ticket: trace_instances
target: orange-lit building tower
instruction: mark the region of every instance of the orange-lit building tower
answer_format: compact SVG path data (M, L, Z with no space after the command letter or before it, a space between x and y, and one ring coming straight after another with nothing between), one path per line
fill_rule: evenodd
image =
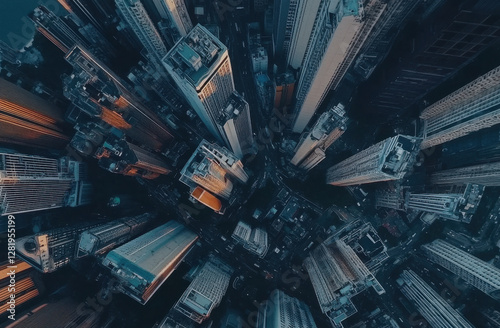
M192 192L191 193L191 197L195 198L194 199L218 213L221 213L222 207L221 201L209 192L202 188L198 186L198 187L194 188Z
M287 72L276 76L274 83L275 92L274 101L274 107L279 109L285 107L291 107L293 100L293 95L295 87L295 78L291 72Z
M69 135L64 129L64 112L56 106L13 84L0 78L0 142L43 148L63 149L69 142Z
M65 56L66 61L73 66L73 74L64 77L64 95L71 100L76 109L87 115L87 120L91 118L98 118L111 126L120 130L137 143L153 150L161 150L173 137L166 126L152 110L144 106L138 98L131 93L132 88L105 65L86 50L76 45ZM85 119L80 117L80 121ZM74 115L79 117L83 115Z

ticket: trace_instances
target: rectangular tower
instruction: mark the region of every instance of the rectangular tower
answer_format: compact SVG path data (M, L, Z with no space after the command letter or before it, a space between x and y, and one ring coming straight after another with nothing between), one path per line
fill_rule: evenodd
M358 153L328 169L327 174L327 183L338 186L345 186L375 182L401 179L412 164L419 149L420 140L415 137L400 135L386 139Z
M167 21L174 30L176 35L173 39L177 41L181 38L186 36L190 31L193 27L190 17L185 4L185 0L152 0L157 10L161 17Z
M437 239L429 244L423 245L422 248L427 255L428 259L438 264L454 273L468 283L495 299L500 299L500 269L488 263L483 261L468 253L440 239Z
M25 90L20 87L0 78L0 142L4 142L10 144L19 144L25 146L56 149L63 149L69 142L69 133L65 132L64 111L56 106L44 100Z
M235 91L229 98L225 108L221 112L217 124L220 133L224 140L227 147L231 149L234 154L239 158L243 158L244 155L252 152L254 143L253 136L249 104Z
M290 162L303 170L310 170L325 158L325 151L345 132L347 119L343 105L339 104L321 115L314 126L312 127L310 132L303 134L300 141L295 150L295 154Z
M424 110L420 116L424 122L424 139L421 145L422 150L466 135L472 132L492 126L500 123L500 67L497 67L468 84L428 107Z
M219 259L213 257L205 263L189 286L173 308L197 323L201 323L210 317L211 313L220 303L227 290L232 274L234 270L228 265Z
M286 328L290 327L313 328L317 327L308 306L304 303L297 299L289 296L280 290L275 289L271 294L270 297L259 310L258 314L256 328Z
M102 262L104 266L110 269L112 274L121 282L120 287L120 291L142 304L147 303L150 299L177 267L193 246L197 240L198 236L176 221L169 221L169 222L111 251Z
M57 208L66 206L73 186L78 178L74 176L75 171L70 169L69 162L67 158L56 159L20 154L2 152L0 155L0 215L5 215L29 212Z
M293 132L299 133L303 131L329 91L336 88L371 30L377 21L385 7L379 0L371 0L365 9L361 0L338 0L336 1L322 1L318 9L314 11L316 0L311 3L303 1L303 6L307 6L302 17L306 21L315 16L310 13L315 13L316 19L311 33L302 37L306 39L298 41L308 46L302 62L296 97L295 113L296 117L293 127ZM301 36L294 34L293 38Z
M465 167L439 171L431 175L431 179L430 180L431 184L442 185L464 184L473 183L481 184L485 186L500 186L500 162L492 162L494 163L489 163Z
M228 100L235 90L231 65L228 53L227 47L204 27L198 24L183 38L173 47L163 59L163 64L189 103L196 112L209 131L218 141L224 142L217 127L217 121Z
M451 307L449 303L445 300L435 291L421 278L417 274L411 270L404 270L397 281L401 291L406 298L416 305L417 309L432 327L472 328L473 327L461 314Z

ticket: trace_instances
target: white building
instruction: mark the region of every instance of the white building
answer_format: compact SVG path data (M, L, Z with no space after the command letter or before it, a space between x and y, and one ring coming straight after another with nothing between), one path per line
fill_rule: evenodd
M189 286L173 308L188 317L195 322L200 323L209 318L211 313L220 303L227 290L233 270L230 266L218 259L214 257L205 263Z
M214 36L202 25L198 24L183 38L173 47L163 59L163 64L189 103L193 108L211 133L220 142L224 142L217 127L217 120L231 95L235 90L231 65L226 46Z
M346 130L347 117L345 115L344 106L340 104L321 115L310 131L303 134L295 150L295 154L291 160L291 163L305 170L310 170L318 164L326 157L325 152Z
M152 63L159 71L163 72L164 70L161 64L161 59L166 55L167 50L160 35L146 11L142 3L138 0L115 0L116 7L118 12L132 30L146 51L148 56Z
M327 183L338 186L345 186L375 182L401 179L413 162L419 149L419 139L411 136L397 135L397 136L386 139L368 148L329 168L327 172Z
M269 299L265 303L259 310L257 320L256 328L287 328L291 327L310 328L317 328L308 306L304 303L293 297L289 296L280 290L274 290L271 294Z
M410 270L404 270L397 282L403 295L415 305L417 309L432 327L472 328L473 326L445 300L416 274L416 273Z
M492 126L500 123L500 67L497 67L468 84L428 107L423 111L420 117L424 120L424 139L421 146L422 150L466 135L472 132Z
M442 240L438 239L431 243L422 246L429 260L434 262L454 273L468 283L495 299L500 299L500 269L488 263L483 261L468 253Z
M293 127L293 132L299 133L303 131L329 91L335 89L363 44L385 7L377 0L370 1L365 9L361 0L332 0L330 1L304 1L301 5L305 7L298 15L295 23L298 28L292 37L292 41L296 46L290 48L289 59L289 64L295 68L300 64L301 59L294 54L302 53L302 49L306 47L305 55L301 63L301 70L297 89L295 113L296 117ZM308 28L315 16L312 31Z
M242 244L244 248L253 253L257 255L261 258L264 258L269 248L267 232L259 227L254 229L249 225L241 221L239 221L231 237Z
M229 98L225 108L221 110L221 114L218 120L218 127L223 138L226 144L238 158L243 158L244 155L252 152L254 143L253 136L250 113L250 109L248 103L235 91Z
M153 0L153 3L161 17L169 22L172 27L174 27L180 37L185 37L193 27L190 17L185 4L184 0Z
M251 54L252 65L253 73L262 72L267 73L268 67L268 57L267 52L265 48L261 46L254 49Z

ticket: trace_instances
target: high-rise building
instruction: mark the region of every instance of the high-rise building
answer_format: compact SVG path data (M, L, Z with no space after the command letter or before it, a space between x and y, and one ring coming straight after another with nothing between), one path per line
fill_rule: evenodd
M163 64L189 103L196 112L209 131L218 141L224 142L217 127L217 120L221 113L221 109L225 108L228 100L235 90L231 65L228 53L227 47L204 27L198 24L183 38L173 47L163 59Z
M217 121L217 126L226 145L239 158L243 158L244 155L252 152L254 144L249 104L236 92L234 92L229 98L224 109L220 110L220 115Z
M148 108L131 92L132 88L105 65L86 50L78 46L74 46L65 57L66 61L73 66L73 73L64 78L64 94L80 111L86 114L79 117L80 121L88 121L92 118L98 118L113 127L120 130L136 142L154 150L160 150L173 138L167 127L163 124L154 111Z
M9 82L0 78L0 142L11 144L44 148L62 149L70 142L69 134L65 131L64 120L64 112L56 106Z
M113 20L115 13L115 9L114 4L107 1L95 0L57 0L62 7L72 15L77 17L85 23L89 23L102 32L106 31L106 26Z
M398 135L384 140L360 152L337 164L328 169L327 174L327 183L338 186L345 186L391 180L396 180L401 179L412 164L419 149L420 140L415 137Z
M352 297L372 286L379 295L386 292L370 271L351 247L346 244L343 240L336 239L332 241L322 243L304 260L304 265L308 273L319 303L321 310L328 318L333 327L342 327L341 322L358 311L351 300Z
M174 29L176 35L173 39L177 41L181 38L186 36L190 31L193 27L185 4L185 0L152 0L155 6L162 19L166 19L170 26L170 27Z
M354 69L361 77L364 80L368 79L377 66L388 54L398 34L396 31L400 30L407 20L418 6L420 2L409 0L392 0L386 2L387 6L380 17L376 28L371 31L361 49L354 65ZM432 2L434 5L442 0Z
M83 182L78 175L78 171L80 167L78 162L72 161L67 158L55 159L21 154L0 152L0 215L6 215L58 208L70 205L77 206L86 204L88 199L87 197L72 196L72 193L78 193L81 189L77 187L79 180Z
M278 65L280 69L286 68L286 62L290 45L293 28L295 21L295 16L299 0L276 0L274 3L272 40L274 61Z
M161 60L167 53L167 49L159 33L155 27L153 22L149 16L140 0L115 0L115 2L118 13L131 29L145 50L148 58L153 66L157 69L161 76L165 76L163 67L161 64Z
M255 82L258 99L262 108L266 111L272 109L273 103L272 96L273 98L274 92L273 84L272 82L267 74L263 72L259 72L254 75Z
M259 309L256 327L259 328L286 328L290 327L313 328L317 327L308 306L299 300L286 294L282 291L277 289L272 291L269 300L265 301L265 304Z
M137 146L127 142L123 139L109 138L97 150L94 156L99 160L98 163L100 167L114 173L130 176L138 176L147 179L154 179L160 176L170 173L170 169L164 160L152 153Z
M176 221L169 221L169 222L115 249L108 253L102 264L111 270L112 275L116 277L120 282L120 291L142 304L147 303L152 296L161 286L177 267L193 246L197 240L198 236Z
M103 223L79 223L68 227L58 228L38 233L37 234L16 239L16 254L22 259L38 270L44 273L48 273L53 272L71 263L75 260L75 253L77 241L80 235L85 231L101 225Z
M397 281L400 289L404 296L414 304L420 313L432 327L445 327L468 328L472 328L473 326L445 300L415 273L411 270L404 270Z
M0 62L2 61L6 61L12 64L17 64L21 53L17 50L14 49L6 43L4 41L0 40Z
M310 170L322 161L326 156L325 151L345 132L347 119L343 104L339 104L321 115L315 124L311 129L311 131L303 133L299 142L295 150L295 154L291 160L292 164L304 170Z
M438 239L431 243L422 246L422 248L427 255L428 259L440 265L457 275L465 281L495 299L500 299L500 269L442 240Z
M249 177L244 169L240 159L225 148L208 142L203 140L181 171L181 176L179 180L193 189L198 185L223 198L228 199L233 188L233 184L231 180L235 180L241 183L246 183Z
M423 140L421 146L422 150L466 135L472 132L492 126L500 123L500 67L497 67L468 84L428 107L424 110L420 116L424 121Z
M370 0L365 8L359 0L342 0L337 2L327 1L309 1L300 3L304 8L302 14L297 18L296 26L301 26L310 20L314 20L314 25L311 32L304 35L293 34L292 39L305 37L295 42L303 46L307 46L301 66L301 71L297 88L295 114L296 116L292 131L299 133L303 131L329 91L336 88L345 74L385 7L385 4L378 0ZM299 61L288 63L296 69ZM291 47L289 55L293 55L293 48Z
M211 313L220 303L227 290L232 274L234 270L228 265L216 257L211 257L201 268L192 282L175 305L174 309L178 311L197 323L201 323L210 317Z
M293 102L293 96L295 85L295 79L294 75L290 72L286 72L275 77L274 84L274 90L275 88L274 97L274 108L280 109L284 107L290 107Z
M459 4L453 0L431 2L427 11L433 11L421 19L417 26L413 27L408 37L399 41L398 46L399 51L392 58L390 53L387 58L387 65L379 76L372 76L373 80L369 89L359 95L363 99L366 116L372 122L382 122L406 114L408 109L424 97L433 89L452 76L490 46L494 44L500 40L500 3L495 0L477 0L465 1Z
M146 213L132 217L127 217L116 220L85 231L81 234L77 240L76 252L75 254L76 258L81 258L87 256L99 256L104 254L114 248L134 238L140 234L143 233L153 217L152 213Z
M231 237L243 245L244 248L253 253L257 255L261 258L264 258L269 248L267 232L261 228L256 228L252 229L252 227L246 223L239 221Z
M461 184L474 183L481 184L485 186L500 186L500 162L492 162L494 163L489 163L471 166L440 171L432 174L429 182L434 185L446 185Z
M74 16L66 17L59 17L43 6L39 6L29 16L32 21L39 32L62 51L66 54L73 46L78 45L87 48L103 60L106 61L111 57L115 55L115 52L103 35L91 25L84 25L78 18L74 20Z
M268 58L266 49L264 47L260 46L253 49L251 53L252 69L253 73L262 72L267 73L268 67Z
M462 193L419 193L405 192L399 189L392 191L377 191L376 196L376 206L387 207L399 210L405 210L409 209L436 214L441 218L470 223L471 220L482 198L485 187L481 185L473 184L467 184Z

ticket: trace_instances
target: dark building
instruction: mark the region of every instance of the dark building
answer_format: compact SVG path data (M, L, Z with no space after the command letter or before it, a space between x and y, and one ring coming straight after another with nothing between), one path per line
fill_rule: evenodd
M0 142L41 148L60 149L64 148L69 142L69 133L65 132L64 114L63 110L14 84L0 78Z
M461 1L458 5L456 0L449 0L437 8L433 13L421 20L397 46L393 53L389 55L390 65L385 65L385 70L373 76L368 89L359 96L365 100L362 105L366 112L370 113L366 118L381 122L402 115L412 105L445 80L449 78L465 65L490 46L500 40L500 2L493 0L471 0Z

